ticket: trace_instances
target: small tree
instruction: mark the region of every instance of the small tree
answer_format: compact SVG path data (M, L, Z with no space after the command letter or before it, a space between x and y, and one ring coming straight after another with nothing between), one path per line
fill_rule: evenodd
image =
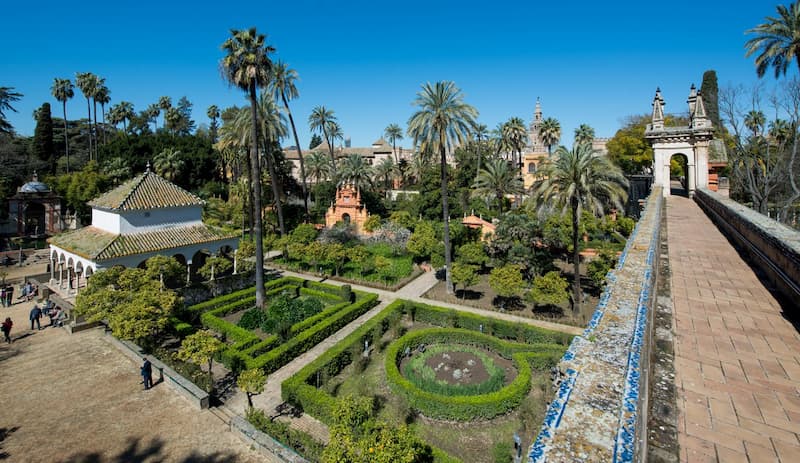
M267 377L263 370L259 368L255 368L253 369L249 369L242 372L237 379L237 384L240 389L241 390L246 393L249 406L252 410L253 407L252 396L262 393L266 383Z
M181 347L177 354L178 358L185 361L189 361L198 365L207 364L209 377L213 385L213 377L212 368L214 355L225 349L226 345L221 341L215 337L213 332L209 330L200 330L193 334L186 337L182 342Z
M606 249L601 251L598 257L590 261L587 265L587 274L597 288L601 288L604 284L606 275L616 263L616 254L611 250Z
M384 281L384 283L388 285L388 280L392 275L393 265L392 261L388 258L380 255L376 255L374 259L375 268Z
M476 265L481 267L488 262L488 257L481 242L470 242L459 247L456 254L458 261L468 264Z
M380 215L374 214L369 216L369 218L365 221L364 226L364 230L371 233L380 228L382 221Z
M359 267L359 274L362 278L367 265L367 262L372 256L370 252L363 246L357 246L353 248L348 250L349 259Z
M556 305L564 303L569 300L569 294L567 290L569 285L566 279L562 277L558 271L551 271L542 276L535 277L529 295L530 300L536 305Z
M509 264L495 269L490 272L489 279L489 283L491 287L500 298L501 302L501 309L505 309L505 303L507 299L519 296L521 292L524 283L521 272L521 267L518 265Z
M476 266L460 262L454 262L452 272L452 277L454 285L463 285L462 298L463 300L465 297L467 288L476 284L479 282L479 277L476 271Z
M233 267L231 261L223 257L215 256L207 259L203 266L197 271L207 280L213 280L215 277L228 271Z
M408 241L407 246L408 251L415 257L422 260L430 259L431 255L435 253L440 240L436 236L436 232L433 226L430 222L419 222L416 226L415 230L411 235Z
M146 271L149 278L158 280L162 289L165 287L172 287L176 286L182 281L181 277L184 273L185 269L174 257L161 255L157 255L148 259L146 263Z

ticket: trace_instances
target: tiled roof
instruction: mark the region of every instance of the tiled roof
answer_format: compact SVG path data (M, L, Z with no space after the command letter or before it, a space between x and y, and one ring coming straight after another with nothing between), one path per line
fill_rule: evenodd
M198 225L189 227L176 227L128 235L117 235L103 231L91 226L59 235L49 239L50 243L63 249L89 259L99 261L112 259L130 255L155 252L187 246L208 243L228 239L234 237L204 225Z
M196 196L148 170L147 172L96 198L88 203L91 207L116 211L149 210L162 208L195 205L202 205L203 201Z

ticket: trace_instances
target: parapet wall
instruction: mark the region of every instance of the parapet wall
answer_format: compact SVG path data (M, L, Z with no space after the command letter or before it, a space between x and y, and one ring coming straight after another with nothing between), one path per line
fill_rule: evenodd
M796 302L800 294L800 233L733 200L706 189L698 189L695 195L695 200L706 213L731 241L747 252L777 290L781 292L787 300Z
M617 267L607 275L608 285L587 328L581 336L576 336L559 364L556 395L549 407L541 430L528 453L528 463L578 461L598 461L631 462L638 457L644 436L643 429L646 419L646 408L642 405L647 395L650 321L655 299L654 292L662 206L661 187L654 186L647 200L645 209L620 258Z

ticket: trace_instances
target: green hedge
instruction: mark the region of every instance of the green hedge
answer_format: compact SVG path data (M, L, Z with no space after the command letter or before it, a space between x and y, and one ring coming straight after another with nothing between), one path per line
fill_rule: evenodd
M303 287L301 287L299 291L300 295L315 297L326 300L333 301L342 301L343 299L337 294L333 294L329 292L316 290Z
M207 301L190 306L184 309L184 318L194 318L205 312L249 296L255 297L255 287L250 287L225 295L216 297ZM268 291L276 287L291 284L299 287L303 285L304 280L297 277L290 277L284 277L269 281L264 284L264 288Z
M179 337L182 338L194 333L196 330L194 326L172 315L169 320L170 328L173 333Z
M408 333L391 344L387 350L385 360L385 368L387 381L392 391L406 398L411 406L429 417L462 421L471 421L475 419L489 419L508 412L518 406L529 392L531 387L532 363L541 368L555 365L564 351L558 347L539 346L505 341L467 329L451 328L432 328ZM415 385L401 374L398 367L403 351L407 348L414 349L421 344L448 343L448 342L475 346L492 350L505 357L512 359L518 371L517 377L508 385L497 391L479 395L470 395L450 396L424 391Z
M308 411L323 422L332 424L336 398L314 386L318 377L323 379L337 375L352 362L353 347L363 345L364 340L374 338L374 331L382 333L392 324L388 322L403 313L414 314L417 320L434 324L435 319L447 326L454 322L465 328L457 332L479 335L479 325L484 324L484 333L490 325L499 333L513 333L515 338L517 333L522 333L524 339L539 339L537 343L530 344L512 343L486 336L490 341L490 347L500 353L504 352L518 363L521 369L527 369L529 379L531 368L541 370L555 364L562 355L571 339L569 335L533 327L525 326L518 330L515 323L402 300L396 300L337 344L282 383L282 398L304 410ZM496 402L488 405L478 404L478 412L472 416L480 416L504 407ZM527 386L518 384L511 390L513 383L500 391L506 390L505 394L519 396L520 387L526 391L530 386L528 381ZM526 350L540 350L535 354L525 353ZM387 359L392 354L387 351Z

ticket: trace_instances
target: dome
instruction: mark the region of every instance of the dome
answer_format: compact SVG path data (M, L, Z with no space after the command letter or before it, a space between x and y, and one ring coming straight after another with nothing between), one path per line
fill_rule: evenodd
M24 193L34 193L51 192L50 188L44 183L37 181L33 181L26 183L21 187L20 186L19 192Z

